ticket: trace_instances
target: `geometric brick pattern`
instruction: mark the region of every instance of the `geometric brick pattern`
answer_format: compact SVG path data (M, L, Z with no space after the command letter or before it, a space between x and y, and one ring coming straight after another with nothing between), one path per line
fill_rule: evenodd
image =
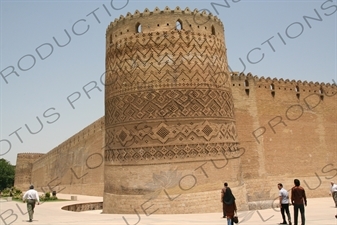
M107 122L106 126L110 126L121 122L140 121L166 118L181 117L199 118L206 117L216 119L221 119L226 118L231 119L234 117L233 102L230 92L226 90L206 89L168 89L166 90L152 91L152 90L135 93L129 93L122 95L117 95L112 97L106 101L106 104L110 106L106 111L110 116Z
M183 159L187 162L195 159L204 157L223 158L223 154L231 153L239 150L236 142L237 136L234 122L224 122L214 123L206 121L200 122L191 122L183 124L179 122L168 125L168 122L154 123L156 125L141 123L131 128L127 129L123 126L118 126L108 131L107 136L111 142L107 143L105 160L116 163L139 162L144 159L149 160L156 160L150 163L161 163L162 160L175 160Z
M187 161L204 156L216 158L221 157L221 152L238 151L233 100L231 92L225 45L221 35L212 35L211 29L205 26L203 32L194 31L188 28L181 30L173 29L168 31L155 28L147 32L141 32L123 36L124 38L111 38L107 45L106 56L106 81L105 106L106 144L107 142L105 162L122 163L138 162L151 159L153 163L165 161L176 161L182 158ZM172 150L167 152L167 148L180 149L177 153ZM109 29L126 29L126 26L119 28L113 26ZM108 33L106 35L115 35L123 32ZM186 146L195 150L185 151ZM204 154L207 148L213 149ZM198 146L198 148L193 147L189 145Z
M226 51L223 40L218 39L213 35L203 35L189 31L179 31L173 30L170 32L166 31L160 32L152 32L145 34L136 34L119 41L109 46L106 55L106 70L109 76L107 78L107 84L113 83L114 88L113 92L126 91L130 91L135 87L139 88L153 86L160 88L184 86L188 89L190 85L207 84L211 87L215 87L224 86L229 87L228 81L229 75L224 71L228 71L227 64Z
M236 144L229 144L224 142L222 143L202 143L194 145L193 144L171 145L160 146L144 147L133 148L115 149L107 149L105 155L105 161L109 162L113 161L115 165L122 164L124 165L137 163L138 164L159 164L164 162L173 160L176 162L203 161L215 158L223 158L230 159L240 157L244 153L243 149L239 149Z

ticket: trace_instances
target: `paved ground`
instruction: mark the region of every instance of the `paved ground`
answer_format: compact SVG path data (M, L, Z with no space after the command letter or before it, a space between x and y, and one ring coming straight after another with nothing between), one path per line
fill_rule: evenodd
M78 201L47 202L37 206L36 207L33 223L27 223L28 217L26 208L26 204L14 201L0 201L0 225L12 225L32 224L55 225L60 225L64 224L71 225L100 225L105 224L128 225L186 225L190 224L199 225L214 225L227 224L225 219L221 218L222 214L220 208L218 213L196 214L163 215L155 214L148 216L140 213L140 219L137 215L105 214L101 214L101 210L81 212L72 212L61 210L62 206L84 202L93 202L102 201L102 197L82 196L78 195ZM334 216L337 212L337 208L334 208L333 200L330 196L329 198L324 198L308 199L308 205L306 208L306 225L337 225L337 220ZM281 217L280 212L272 209L252 211L245 211L239 212L239 216L240 224L259 225L277 224L281 222ZM70 195L58 194L58 198L70 199ZM292 216L293 207L290 207Z

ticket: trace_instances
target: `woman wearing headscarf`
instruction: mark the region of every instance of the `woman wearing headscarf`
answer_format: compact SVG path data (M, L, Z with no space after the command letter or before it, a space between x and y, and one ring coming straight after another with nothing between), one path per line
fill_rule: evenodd
M230 188L229 188L227 183L225 183L225 187L222 192L222 197L225 211L227 219L227 224L229 225L234 225L233 218L237 209L235 202L235 198Z

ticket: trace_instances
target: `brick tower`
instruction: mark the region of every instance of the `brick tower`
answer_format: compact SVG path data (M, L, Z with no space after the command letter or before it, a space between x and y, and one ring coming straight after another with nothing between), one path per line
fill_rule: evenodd
M224 181L230 182L232 188L240 190L241 181L240 161L238 157L244 153L238 146L230 78L227 61L223 24L218 18L203 11L176 8L172 10L167 7L163 10L156 8L152 11L145 9L143 13L136 11L133 15L129 13L117 19L108 26L106 34L106 59L105 116L106 132L105 141L104 198L103 213L200 213L221 211L220 192Z

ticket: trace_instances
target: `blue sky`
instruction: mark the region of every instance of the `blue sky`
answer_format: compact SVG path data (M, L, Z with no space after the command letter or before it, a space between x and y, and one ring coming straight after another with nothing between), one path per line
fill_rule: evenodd
M166 1L117 0L107 1L38 1L21 1L9 0L0 2L0 76L0 123L0 156L15 164L17 153L28 152L46 153L76 133L104 115L104 87L100 79L105 70L105 31L110 22L121 15L125 15L129 12L133 13L137 8L141 13L146 7L152 11L157 5L161 10L168 5L172 10L176 7L195 9L206 9L224 22L228 59L229 64L233 71L244 71L242 60L246 66L245 73L250 72L254 75L275 78L330 83L337 80L337 0L313 1L270 1L226 0L200 1L196 0ZM95 81L102 91L95 89L89 92L89 98L83 90L93 88ZM74 102L72 107L67 98ZM259 63L253 63L261 59L263 53L263 58ZM71 39L66 36L65 29ZM42 130L38 119L43 125ZM12 73L13 69L18 75ZM80 34L87 29L86 33ZM27 128L31 129L31 134Z

